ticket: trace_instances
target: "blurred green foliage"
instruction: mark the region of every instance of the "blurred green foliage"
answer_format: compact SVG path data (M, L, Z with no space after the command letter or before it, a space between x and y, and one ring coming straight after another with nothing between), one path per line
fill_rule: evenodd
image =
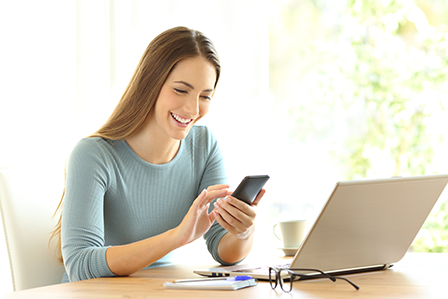
M448 132L448 26L448 1L375 0L319 1L290 1L280 4L278 16L273 18L270 28L270 88L278 102L285 107L294 123L290 138L299 142L311 142L318 141L328 147L329 153L345 179L385 176L419 175L448 172L447 159L435 158L445 155ZM446 198L439 210L431 215L411 248L416 251L448 251L448 216Z
M439 252L448 253L448 208L447 206L448 202L444 201L441 205L439 210L435 213L431 213L420 232L419 235L412 245L411 250L418 252Z

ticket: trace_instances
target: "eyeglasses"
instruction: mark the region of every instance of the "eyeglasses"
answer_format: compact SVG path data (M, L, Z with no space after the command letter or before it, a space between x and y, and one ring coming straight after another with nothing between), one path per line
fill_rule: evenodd
M358 286L349 280L343 277L332 276L319 270L313 269L301 269L297 268L279 269L270 266L269 271L269 280L271 288L275 289L279 283L282 290L287 293L291 292L294 281L296 277L305 278L305 277L310 278L310 277L315 278L328 278L334 282L338 279L344 280L353 286L356 290L360 290ZM298 271L317 272L321 274L302 274L296 273L293 271ZM289 279L289 283L284 282L284 278L285 280Z

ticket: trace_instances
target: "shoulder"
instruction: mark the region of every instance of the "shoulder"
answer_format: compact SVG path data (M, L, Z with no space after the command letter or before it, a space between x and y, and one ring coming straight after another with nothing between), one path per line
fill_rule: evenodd
M187 137L188 138L197 145L201 144L204 145L212 145L217 143L217 139L216 138L210 129L210 128L204 125L196 125L191 128L190 132Z
M81 139L75 146L72 151L70 155L70 160L81 160L86 162L94 160L97 164L100 161L104 161L113 156L115 145L118 141L108 140L98 137L91 137Z
M77 177L83 180L87 178L98 177L100 181L108 182L112 171L111 170L116 163L116 159L114 156L115 147L119 144L119 141L108 140L98 137L89 137L82 139L76 144L71 153L67 162L67 178Z
M187 151L191 151L194 156L198 158L196 161L200 160L207 161L212 158L222 159L221 151L217 139L208 126L196 125L191 128L190 132L185 140L185 147Z
M99 137L93 137L91 138L84 138L79 141L75 146L73 149L72 154L89 154L101 152L106 150L106 152L111 145L109 141Z

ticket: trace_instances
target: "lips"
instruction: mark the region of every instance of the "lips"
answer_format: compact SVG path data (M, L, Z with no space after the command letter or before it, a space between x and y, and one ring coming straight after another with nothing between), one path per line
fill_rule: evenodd
M176 120L179 124L186 125L187 125L193 121L193 119L185 118L179 115L172 112L171 111L171 115L175 121Z

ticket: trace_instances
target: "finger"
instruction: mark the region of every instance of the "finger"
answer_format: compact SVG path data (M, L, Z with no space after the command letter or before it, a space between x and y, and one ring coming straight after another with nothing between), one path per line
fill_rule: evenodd
M224 228L230 233L236 236L248 231L248 228L251 226L244 225L237 219L236 219L231 215L227 213L222 211L218 211L218 215L216 221Z
M225 198L226 202L239 209L244 211L244 210L248 208L249 205L245 202L237 198L230 195Z
M209 202L210 202L216 198L220 197L218 198L224 197L228 195L228 190L226 189L220 189L222 190L218 190L208 191L207 194L206 198L207 197L206 201Z
M212 223L217 220L217 219L219 216L219 214L218 214L216 209L213 209L209 214L209 216L208 214L210 220Z
M250 210L250 213L244 213L241 211L237 209L233 208L234 209L230 208L229 209L225 211L232 217L225 220L227 221L232 225L237 228L241 230L246 230L249 226L253 225L256 214L253 210Z
M209 191L206 189L204 189L198 196L195 201L197 204L201 206L211 202L213 200L218 197L222 197L226 196L227 192L225 189L221 190Z
M266 192L265 188L264 190L263 188L258 194L254 201L252 202L251 206L257 206L258 204L259 203Z
M208 201L208 192L205 188L199 195L196 199L195 202L196 203L200 206L201 206L207 203Z
M253 218L244 213L240 210L231 205L227 204L224 199L218 200L217 210L219 214L223 219L225 221L232 227L239 231L245 231L247 227L253 225Z
M210 191L220 190L225 189L227 189L231 186L227 184L221 184L219 185L213 185L208 187L207 190Z
M236 229L230 225L225 220L219 212L218 210L214 210L212 214L214 215L215 221L219 223L225 230L232 234L237 234Z
M216 210L212 210L209 214L208 212L208 216L210 223L213 223L215 220L215 215L214 211ZM206 206L206 210L209 211L210 205L210 204L209 202Z
M250 217L254 217L256 215L255 214L252 208L246 203L236 198L231 196L227 196L225 199L225 202L234 207L239 211L241 211L243 215L244 214ZM239 218L241 217L238 215L239 214L231 213L234 217Z

